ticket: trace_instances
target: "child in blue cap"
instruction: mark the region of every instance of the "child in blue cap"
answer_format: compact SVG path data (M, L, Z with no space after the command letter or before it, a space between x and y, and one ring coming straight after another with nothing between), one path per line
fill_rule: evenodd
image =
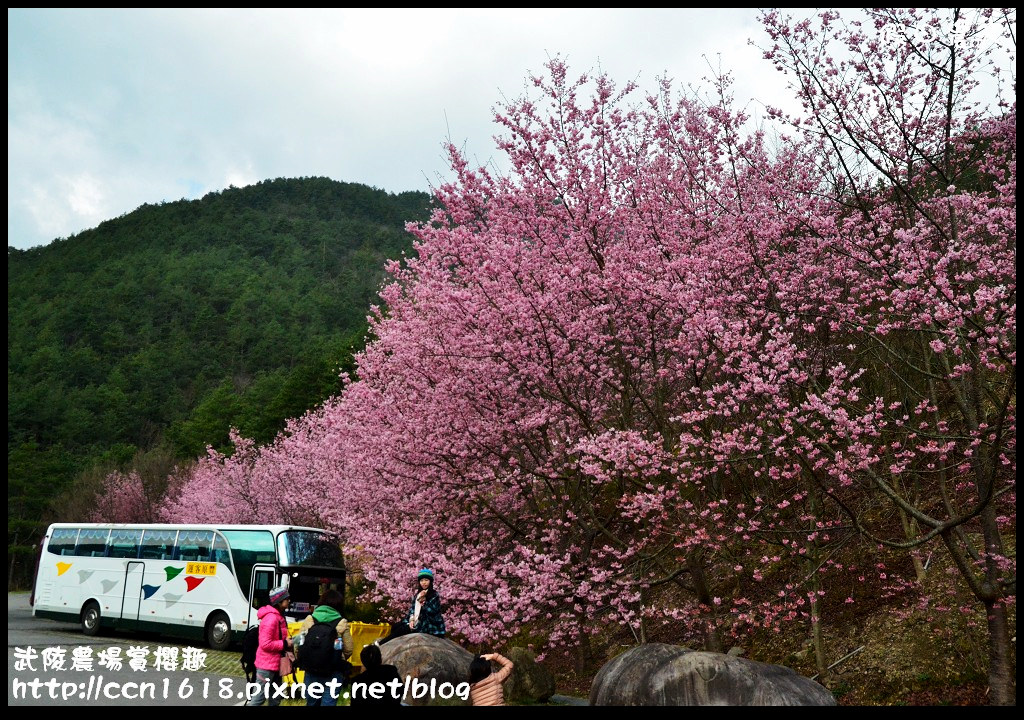
M423 568L416 575L416 587L409 610L403 621L393 624L390 635L380 643L387 642L395 638L412 633L423 633L443 637L446 633L446 628L443 616L440 596L434 587L434 572L428 568Z
M434 572L428 568L423 568L417 575L417 590L412 602L406 621L411 631L424 633L442 637L447 633L443 617L440 596L434 588Z

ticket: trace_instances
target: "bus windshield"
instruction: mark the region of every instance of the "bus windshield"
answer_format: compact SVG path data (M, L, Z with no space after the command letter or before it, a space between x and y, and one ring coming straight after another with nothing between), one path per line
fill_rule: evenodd
M300 566L330 568L339 568L343 567L342 553L337 538L326 533L301 530L291 530L280 533L278 537L278 547L281 565L291 567Z

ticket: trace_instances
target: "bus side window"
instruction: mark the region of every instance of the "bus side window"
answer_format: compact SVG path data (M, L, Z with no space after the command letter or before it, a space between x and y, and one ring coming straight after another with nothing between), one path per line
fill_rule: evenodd
M79 536L78 543L75 554L79 556L92 557L102 557L106 555L107 542L110 530L105 530L83 528Z
M192 530L181 530L178 534L177 542L174 553L174 559L184 561L209 561L214 534L210 531Z
M111 531L110 537L108 543L108 556L116 558L138 558L142 536L142 530L130 530L116 529Z
M67 555L74 555L79 531L77 528L59 528L53 530L47 547L47 551L52 554L64 556Z
M142 542L142 557L147 559L170 560L173 556L175 545L175 540L178 533L174 530L146 530Z

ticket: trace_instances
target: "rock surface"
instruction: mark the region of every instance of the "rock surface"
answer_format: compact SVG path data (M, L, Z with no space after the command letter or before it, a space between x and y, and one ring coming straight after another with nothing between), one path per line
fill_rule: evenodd
M608 662L595 676L590 695L590 705L679 706L706 705L792 705L836 705L835 699L826 688L786 667L766 664L718 653L693 651L677 646L654 643L633 648Z
M397 638L380 646L383 663L395 665L403 679L406 675L419 679L420 683L436 680L437 687L446 682L456 686L461 683L468 682L470 662L474 656L456 643L446 639L420 633L414 633ZM411 705L443 704L448 705L470 704L456 697L439 701L430 698L429 693L421 698L406 697L404 702Z
M545 702L555 693L555 677L547 668L537 662L535 654L526 648L518 647L511 647L504 655L513 662L515 666L511 675L503 684L506 702Z

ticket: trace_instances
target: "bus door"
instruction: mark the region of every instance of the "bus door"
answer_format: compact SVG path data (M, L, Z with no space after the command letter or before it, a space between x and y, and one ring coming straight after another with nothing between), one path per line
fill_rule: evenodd
M277 574L275 566L271 565L255 564L252 570L249 593L249 613L246 626L256 623L256 611L261 607L269 603L270 590L274 588Z
M122 628L138 630L138 624L143 592L142 588L144 575L145 563L140 561L126 561L125 578L121 612Z

